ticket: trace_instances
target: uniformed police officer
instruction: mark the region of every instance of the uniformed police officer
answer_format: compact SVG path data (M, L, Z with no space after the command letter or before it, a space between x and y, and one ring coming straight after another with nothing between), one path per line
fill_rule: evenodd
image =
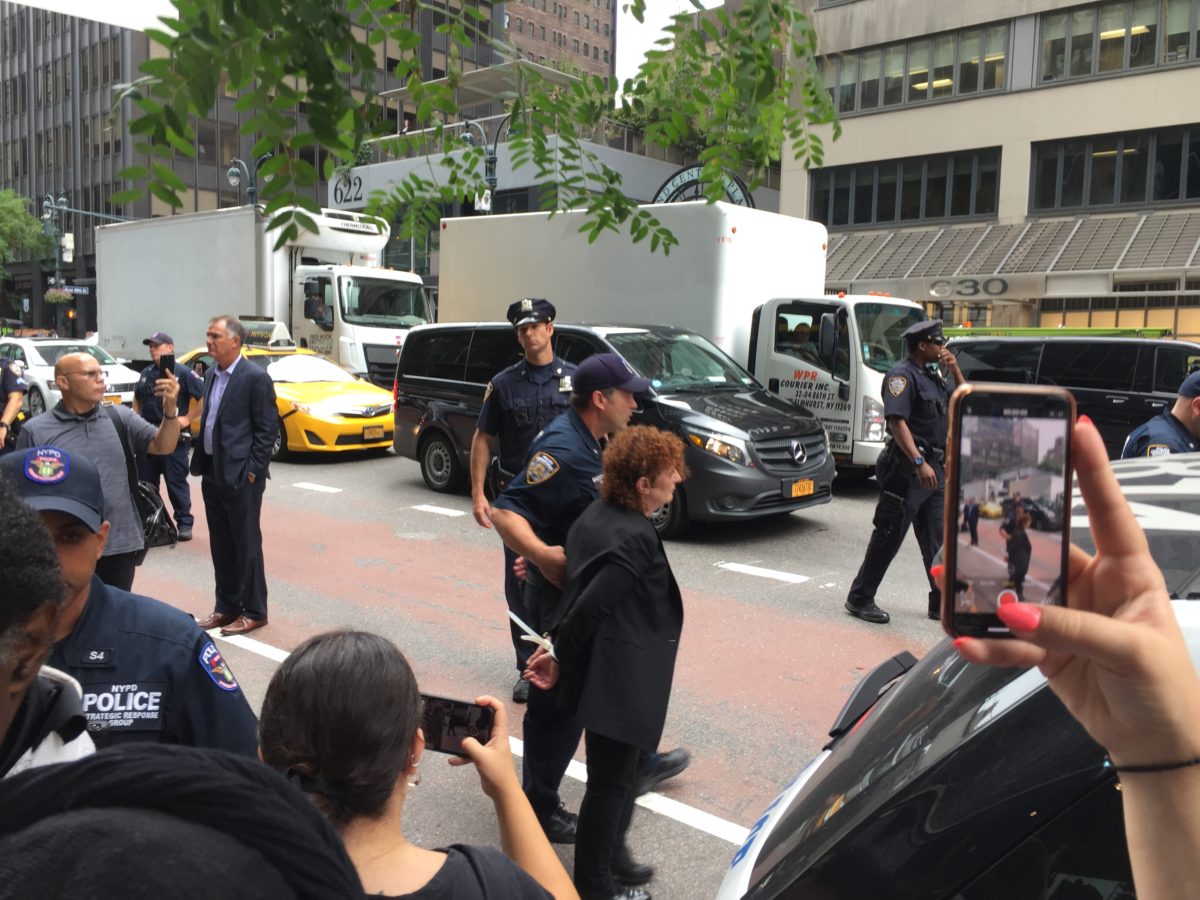
M524 465L534 438L569 406L575 365L564 361L555 354L553 347L555 308L548 300L526 298L509 305L506 316L512 324L524 355L523 359L495 375L488 386L471 444L470 459L473 513L478 524L485 528L492 528L487 492L489 467L493 454L498 453L498 469L492 472L492 495L498 494ZM504 589L508 608L527 621L522 586L512 570L516 554L505 545ZM523 671L532 649L517 626L510 622L518 673ZM524 703L528 695L528 683L518 676L512 695L514 702Z
M491 511L491 521L508 547L526 560L524 603L527 624L541 634L553 624L565 577L566 562L564 546L569 527L597 496L601 465L601 439L627 425L637 405L635 394L647 389L649 382L636 374L618 354L594 354L581 363L574 374L570 409L552 422L534 441L524 471L509 484ZM560 710L550 693L532 687L524 720L523 786L531 804L551 842L574 843L576 816L563 810L557 789L582 735L572 713Z
M180 387L176 405L179 414L180 437L174 452L164 455L138 454L139 479L158 485L162 475L174 514L180 541L191 541L194 518L191 512L190 488L188 482L188 456L191 434L189 426L200 410L191 408L191 401L202 402L204 383L202 378L190 368L176 362L173 370ZM133 410L156 427L163 421L162 401L155 393L155 384L160 375L160 360L163 354L175 354L174 340L167 334L159 331L142 341L149 348L153 364L144 369L134 391Z
M230 668L210 638L186 614L160 602L106 585L93 575L110 527L103 519L103 495L99 471L87 457L50 446L39 446L10 454L0 461L0 473L12 480L23 501L38 511L54 542L69 597L57 620L55 639L47 664L71 675L82 685L84 711L93 727L104 727L97 745L144 741L214 748L256 756L256 720Z
M14 424L19 416L27 389L27 385L22 364L14 360L0 358L0 455L15 445Z
M949 388L941 373L930 368L936 362L949 371L957 388L964 380L954 355L945 349L940 318L919 322L904 331L909 355L887 373L882 390L887 427L891 437L875 467L881 493L873 519L874 527L863 562L851 587L845 606L851 614L868 622L883 624L890 620L889 614L876 605L876 593L911 524L916 534L930 586L928 612L931 619L940 617L940 592L929 571L943 539L944 465Z
M1172 407L1163 410L1161 414L1134 429L1127 438L1121 454L1121 458L1149 457L1200 450L1200 371L1190 373L1179 389L1177 398Z

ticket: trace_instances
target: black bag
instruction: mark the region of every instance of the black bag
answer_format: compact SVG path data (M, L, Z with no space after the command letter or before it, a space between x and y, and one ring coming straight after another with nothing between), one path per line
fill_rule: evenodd
M178 540L178 529L166 510L165 505L156 487L148 482L140 481L137 477L135 461L128 431L116 410L110 406L105 408L117 431L125 454L131 495L139 518L142 523L144 536L144 546L135 557L135 565L141 566L150 548L165 546L174 547Z

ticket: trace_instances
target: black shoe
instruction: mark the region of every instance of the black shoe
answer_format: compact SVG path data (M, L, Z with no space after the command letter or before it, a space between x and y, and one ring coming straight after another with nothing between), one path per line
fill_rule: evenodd
M626 887L626 888L610 896L594 895L588 894L582 895L583 900L651 900L651 894L647 891L643 889L635 887Z
M890 620L890 615L872 602L864 605L857 605L847 601L845 604L845 608L850 614L867 622L877 624L887 624Z
M520 677L514 685L512 692L512 702L520 704L527 703L529 694L530 684Z
M663 754L654 753L647 768L638 772L638 779L636 787L636 797L652 790L662 782L676 776L685 770L690 763L690 755L681 747Z
M188 525L184 526L179 526L178 531L178 541L183 542L193 540L192 527L193 526Z
M623 886L632 887L643 885L652 880L655 871L652 866L634 861L627 850L618 854L612 865L612 871L614 879Z
M558 844L575 844L576 838L578 816L568 811L561 805L547 818L539 821L549 841Z

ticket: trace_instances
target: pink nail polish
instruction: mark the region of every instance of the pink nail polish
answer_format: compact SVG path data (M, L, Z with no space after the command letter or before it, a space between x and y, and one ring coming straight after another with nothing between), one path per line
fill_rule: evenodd
M932 566L929 571L931 576L936 579L940 579L944 571L944 565L939 563Z
M1078 423L1086 424L1094 427L1094 424L1088 415L1081 415L1077 419Z
M952 643L956 650L961 651L974 639L967 637L959 637L954 639Z
M998 617L1014 631L1029 632L1035 631L1039 626L1042 613L1041 607L1033 604L1020 603L1002 604L997 611Z

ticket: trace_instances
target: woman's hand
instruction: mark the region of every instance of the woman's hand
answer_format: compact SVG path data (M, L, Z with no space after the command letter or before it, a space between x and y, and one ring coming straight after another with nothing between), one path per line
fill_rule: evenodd
M486 744L481 744L475 738L467 737L462 742L462 749L468 758L451 756L448 763L452 766L460 766L472 763L476 766L484 793L495 802L504 790L520 789L513 763L510 746L505 707L502 702L490 696L485 695L476 698L474 702L480 706L487 706L493 709L492 735Z
M556 684L560 675L559 663L543 647L539 647L530 657L522 677L537 689L548 690Z
M1107 749L1116 766L1171 763L1200 756L1200 684L1170 603L1162 575L1149 552L1145 536L1122 494L1108 462L1100 435L1089 420L1081 418L1071 439L1076 471L1097 552L1094 557L1073 546L1070 553L1067 608L1019 603L1001 606L997 613L1013 632L1015 640L956 639L955 646L963 657L973 662L1007 666L1038 666L1059 698L1096 741Z

